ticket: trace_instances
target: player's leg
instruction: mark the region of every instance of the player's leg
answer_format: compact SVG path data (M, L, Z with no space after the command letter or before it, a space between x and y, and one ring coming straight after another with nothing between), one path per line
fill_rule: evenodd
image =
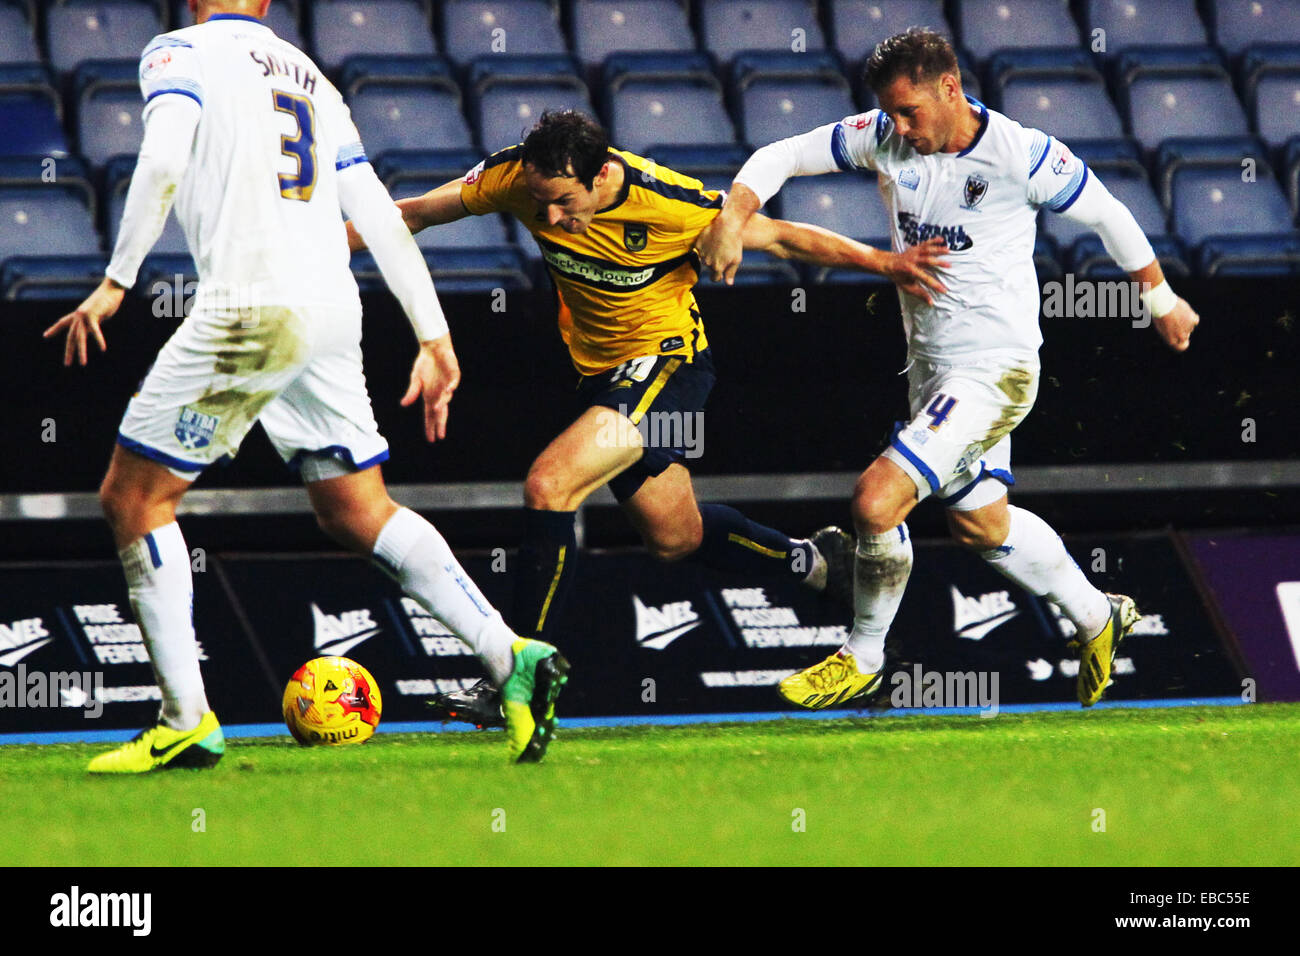
M511 622L520 633L542 637L549 634L571 587L577 553L575 524L576 508L591 493L637 461L642 452L640 434L626 417L607 407L594 406L587 409L543 450L531 466L525 481L524 538L515 561L514 588Z
M310 364L263 412L260 420L277 452L303 479L321 528L339 543L367 557L466 644L484 665L494 684L501 688L510 759L525 763L542 759L554 728L556 698L565 682L568 666L551 645L517 637L468 576L439 532L423 517L391 501L378 465L388 457L388 448L375 423L361 366L359 316L346 310L315 310L321 340Z
M1077 694L1085 707L1097 702L1109 681L1115 649L1138 619L1135 603L1127 596L1106 594L1092 584L1067 551L1057 532L1033 512L1008 504L1005 486L985 475L973 492L948 507L947 517L952 536L960 544L980 555L989 565L1027 591L1055 603L1074 625L1082 651ZM990 458L1009 457L1009 437L989 452Z
M889 457L878 457L859 478L854 491L852 510L857 536L853 568L854 624L847 643L837 652L816 665L783 680L779 691L788 701L819 710L860 696L873 694L882 686L886 636L900 605L912 567L912 543L904 519L917 502L917 488L912 478Z
M398 506L389 496L378 465L347 473L345 464L331 460L303 463L305 486L321 529L338 543L370 559L469 647L498 686L508 678L513 665L512 645L516 637L460 565L443 537L432 524L412 510ZM342 472L319 477L321 468L332 468Z
M695 560L712 569L745 573L759 580L783 578L821 590L828 588L830 560L843 558L841 576L849 580L847 558L851 545L840 545L838 529L826 529L818 534L831 556L824 555L813 539L793 539L781 532L753 521L736 509L722 504L697 504L688 468L673 459L659 474L649 474L663 465L654 465L655 453L647 451L642 460L610 483L625 512L653 557L660 561Z
M193 589L189 551L174 516L178 500L209 463L235 452L267 400L294 375L306 352L306 330L297 314L283 309L255 317L196 308L163 348L136 396L129 403L100 495L123 564L131 603L164 698L158 723L127 744L94 759L91 772L142 772L165 766L211 766L224 753L224 741L215 715L210 711L202 681L193 621Z

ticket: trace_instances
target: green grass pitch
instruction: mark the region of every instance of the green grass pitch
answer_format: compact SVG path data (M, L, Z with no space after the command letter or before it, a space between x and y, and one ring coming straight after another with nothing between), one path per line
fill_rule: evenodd
M344 855L364 865L1004 865L1292 865L1300 856L1300 832L1291 813L1300 784L1300 703L1247 706L1073 711L980 717L934 716L564 731L541 766L507 766L501 733L382 734L361 747L303 749L284 738L229 741L225 760L212 771L176 771L129 778L91 778L84 763L105 745L2 746L0 759L0 865L329 865Z

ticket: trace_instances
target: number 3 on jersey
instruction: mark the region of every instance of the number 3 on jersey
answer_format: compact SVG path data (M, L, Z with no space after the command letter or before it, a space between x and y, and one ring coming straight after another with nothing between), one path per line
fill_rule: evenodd
M278 177L281 197L292 200L310 201L316 181L317 170L315 146L315 121L313 104L306 97L276 90L272 92L275 111L289 113L296 119L297 131L294 135L281 135L281 153L297 160L298 168L295 174L281 173Z

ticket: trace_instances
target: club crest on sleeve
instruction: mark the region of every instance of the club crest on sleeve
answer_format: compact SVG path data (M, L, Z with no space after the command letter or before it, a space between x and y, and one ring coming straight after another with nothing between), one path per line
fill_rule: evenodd
M648 241L648 225L641 223L624 223L624 244L626 249L631 252L639 252L646 248Z
M472 185L476 183L483 173L485 169L485 162L480 162L466 173L463 181L467 185Z
M970 209L977 207L987 194L988 186L988 180L979 174L971 174L966 179L963 192L964 199L963 208Z
M1073 158L1072 154L1064 144L1060 144L1058 149L1052 160L1051 165L1052 172L1057 175L1062 174Z
M209 445L220 421L218 417L199 412L187 406L182 408L174 429L174 434L181 446L188 450L196 450Z

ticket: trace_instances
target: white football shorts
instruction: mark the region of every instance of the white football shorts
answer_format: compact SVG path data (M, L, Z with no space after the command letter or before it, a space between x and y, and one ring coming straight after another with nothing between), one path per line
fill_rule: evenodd
M1010 470L1010 433L1028 413L1036 400L1039 370L1036 364L973 366L942 365L915 358L908 370L911 422L902 423L883 454L906 471L916 484L918 502L933 494L949 509L969 511L994 503L1015 482Z
M361 470L388 459L388 444L378 431L365 384L361 353L361 314L350 308L264 306L242 310L206 310L197 306L164 346L126 411L116 441L127 449L164 465L174 474L193 481L207 466L224 457L233 457L255 421L260 421L280 457L307 482Z

